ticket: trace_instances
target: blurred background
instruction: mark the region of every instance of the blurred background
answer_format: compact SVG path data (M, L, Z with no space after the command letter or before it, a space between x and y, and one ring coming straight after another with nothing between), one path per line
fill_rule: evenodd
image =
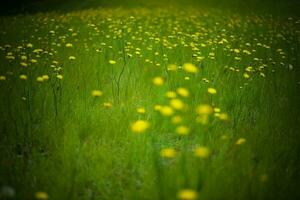
M146 0L8 0L4 0L1 5L1 15L11 15L18 14L42 12L53 11L68 11L82 9L101 7L138 7L175 6L199 6L203 7L204 6L236 10L237 12L241 11L244 12L269 12L281 14L286 13L290 15L297 15L299 11L300 4L300 0L150 0L152 1Z

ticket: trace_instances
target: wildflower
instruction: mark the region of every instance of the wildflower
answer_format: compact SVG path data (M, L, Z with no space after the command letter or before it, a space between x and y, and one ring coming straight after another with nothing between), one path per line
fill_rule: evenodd
M49 80L49 76L47 75L42 75L43 80L45 81Z
M227 121L229 119L228 114L224 113L220 113L219 115L219 119L223 121Z
M131 131L137 133L141 133L145 131L150 127L150 123L148 121L142 120L138 120L132 124L131 127Z
M197 192L195 190L189 189L184 189L179 191L177 197L179 198L177 199L184 200L196 200L198 196Z
M161 77L156 77L152 79L153 84L159 86L163 85L164 83L164 79Z
M69 56L69 60L75 60L77 58L74 56Z
M167 68L168 71L177 71L177 67L178 69L177 65L173 64L169 64Z
M189 130L190 131L188 127L181 125L182 126L178 126L175 131L177 134L181 135L185 135L189 134Z
M244 73L243 76L245 79L249 79L250 77L251 76L247 73Z
M29 65L27 63L23 62L22 62L19 64L23 67L27 67Z
M167 106L162 106L160 110L159 110L161 114L165 116L169 116L173 115L174 111L172 108L173 107Z
M43 82L44 81L42 77L37 77L36 81L37 79L37 82Z
M112 60L109 60L109 64L113 64L112 65L116 64L116 61Z
M145 108L142 107L137 109L137 113L141 114L145 114L146 112Z
M59 74L56 76L56 77L61 80L63 79L63 75Z
M40 191L35 193L35 198L39 200L47 200L49 197L47 193L45 192Z
M73 47L73 45L71 43L68 43L64 46L71 48L69 47Z
M170 98L174 98L178 95L176 93L172 91L168 91L166 94L166 97Z
M186 72L191 73L198 73L199 70L198 69L196 66L190 63L187 63L183 65L183 68Z
M213 109L210 105L206 104L202 104L200 105L196 108L196 110L197 114L202 115L208 115L212 113L213 113Z
M31 59L30 62L34 64L35 63L37 63L37 60L35 59Z
M244 138L240 138L236 141L236 145L241 145L245 143L246 141L246 139Z
M217 90L213 88L209 87L211 88L208 88L207 92L208 90L208 93L212 94L216 94L217 92Z
M6 77L2 75L0 77L0 81L5 81L6 79Z
M163 107L160 105L155 105L154 108L154 110L158 111Z
M113 105L109 102L105 102L104 101L103 106L107 108L111 108L112 106Z
M32 48L33 46L33 44L29 43L25 46L28 48Z
M195 154L195 156L202 158L208 158L210 154L210 150L206 147L197 147L194 152Z
M160 153L161 156L167 158L172 158L176 156L176 152L174 148L165 148L161 150Z
M23 74L18 77L22 80L27 80L27 76Z
M103 95L103 92L99 90L93 90L91 94L93 95L91 96L98 97L99 97Z
M189 91L186 89L182 87L178 88L177 88L176 92L181 96L184 97L188 97L189 95Z
M170 102L171 107L172 107L177 110L182 110L184 107L184 103L179 99L171 99Z
M182 122L182 117L178 115L177 115L173 117L172 117L171 121L173 124L177 124Z

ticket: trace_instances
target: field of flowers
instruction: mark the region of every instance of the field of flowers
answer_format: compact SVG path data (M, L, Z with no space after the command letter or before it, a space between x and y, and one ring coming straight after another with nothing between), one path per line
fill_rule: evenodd
M287 199L299 199L300 173L300 137L299 133L300 115L300 60L300 18L287 16L276 16L268 14L245 14L215 9L105 8L98 8L64 13L56 12L0 17L0 199L24 199L149 200L165 200L228 199L232 200Z

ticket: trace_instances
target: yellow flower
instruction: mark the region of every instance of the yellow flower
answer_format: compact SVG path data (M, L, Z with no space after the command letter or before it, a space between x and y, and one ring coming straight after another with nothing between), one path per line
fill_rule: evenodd
M195 149L195 156L202 158L208 158L210 154L210 150L206 147L199 147Z
M244 138L240 138L236 141L236 145L241 145L245 143L246 141L246 139Z
M178 95L176 93L172 91L168 91L166 94L166 97L170 98L174 98Z
M213 113L213 109L210 105L206 104L202 104L200 105L196 108L196 110L197 114L202 115L208 115L212 113Z
M158 111L163 107L160 105L155 105L154 108L154 110Z
M22 80L27 80L27 76L23 74L18 77Z
M244 78L249 79L250 77L251 76L247 73L244 73L243 76Z
M143 114L147 113L146 112L145 108L142 107L137 109L137 113Z
M6 77L2 75L0 77L0 81L5 81L6 79Z
M216 107L214 109L215 114L216 113L220 113L221 109Z
M63 75L59 74L56 76L56 77L61 80L63 79Z
M111 108L112 106L113 105L109 102L105 102L104 101L103 106L107 108Z
M178 126L175 131L177 134L181 135L185 135L189 134L189 130L190 131L188 127L181 125L183 126Z
M152 79L153 84L159 86L163 85L164 83L164 79L161 77L156 77Z
M113 64L112 65L116 64L116 61L112 60L109 60L109 64Z
M70 43L68 43L64 46L68 47L72 47L74 46Z
M177 88L176 92L181 96L184 97L188 97L189 95L189 91L186 89L182 87L178 88Z
M74 56L69 56L69 60L75 60L77 58Z
M220 113L219 118L220 120L227 121L229 119L228 114L224 113Z
M172 158L176 156L176 152L174 148L165 148L161 150L160 153L161 156L167 158Z
M45 81L49 80L49 76L47 75L42 75L43 80Z
M91 96L98 97L99 97L103 95L103 92L99 90L93 90L91 94L93 95Z
M194 190L188 189L184 189L179 191L177 197L179 198L177 199L184 200L196 200L198 196L197 192Z
M37 82L43 82L44 81L42 77L37 77L36 81L37 79Z
M45 192L40 191L35 193L35 198L39 200L47 200L49 197L47 193Z
M217 92L217 90L213 88L209 87L211 88L208 88L207 92L208 90L208 93L212 94L216 94Z
M170 102L171 107L172 107L177 110L182 110L184 107L184 103L179 99L171 99Z
M145 131L150 127L150 123L148 121L142 120L138 120L132 124L131 127L132 132L139 133L141 133Z
M29 42L26 46L26 47L31 48L34 46L30 43Z
M177 71L177 67L178 69L177 65L173 64L169 64L167 68L168 71Z
M173 107L167 106L162 106L160 110L159 110L161 114L165 116L169 116L173 115L174 111L172 108Z
M177 115L173 117L172 117L171 121L173 124L177 124L182 122L182 117L178 115Z
M190 63L187 63L183 65L183 68L186 72L191 73L198 73L199 70L198 69L195 65Z
M23 67L27 67L29 65L27 63L23 62L22 62L19 64Z

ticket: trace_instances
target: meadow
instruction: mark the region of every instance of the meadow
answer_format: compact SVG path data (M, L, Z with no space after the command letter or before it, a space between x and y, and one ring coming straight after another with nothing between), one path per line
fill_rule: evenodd
M0 199L5 199L140 200L167 200L176 199L185 200L208 199L254 200L267 199L300 199L300 138L299 133L300 73L299 66L300 18L296 16L274 15L267 13L238 13L223 9L186 7L160 8L134 7L130 8L114 7L108 8L94 8L64 12L56 11L0 17L0 188Z

